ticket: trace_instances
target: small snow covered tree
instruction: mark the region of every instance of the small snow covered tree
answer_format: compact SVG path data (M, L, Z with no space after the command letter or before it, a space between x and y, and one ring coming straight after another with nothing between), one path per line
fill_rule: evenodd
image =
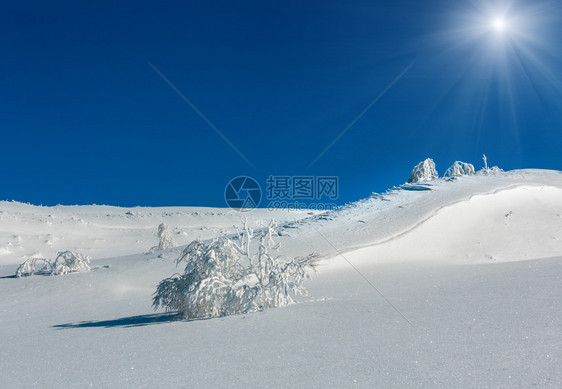
M459 161L456 161L452 166L447 169L444 175L444 177L456 177L466 175L471 175L475 174L475 169L473 165L472 164Z
M245 219L243 229L238 232L238 241L222 236L210 242L194 241L188 245L177 260L177 264L185 262L184 274L176 274L160 282L153 298L153 305L155 309L160 306L169 311L177 311L182 318L189 319L217 317L252 312L268 308L285 306L294 303L292 295L307 293L304 282L309 276L307 270L315 265L312 256L293 259L284 259L272 256L269 251L278 249L272 238L276 235L272 222L266 229L257 232L249 228ZM257 248L252 252L253 240L257 237Z
M175 247L176 245L173 235L172 229L165 223L161 223L158 227L157 236L159 242L157 246L153 246L149 251L150 254L156 251L164 250Z
M173 232L171 228L165 223L161 223L158 227L158 231L157 235L159 239L159 244L158 242L157 250L163 250L175 247L175 242L173 236Z
M48 259L38 258L30 258L21 264L16 271L16 277L27 277L35 274L52 275L62 275L73 272L85 272L90 270L89 264L90 258L84 255L70 251L58 252L56 259L52 261Z
M490 168L488 165L488 161L486 156L484 153L483 158L484 166L480 171L481 173L488 174L497 174L503 172L503 169L499 168L498 166L494 166Z
M434 161L428 157L427 159L419 163L413 170L410 176L407 181L407 183L419 183L439 178Z

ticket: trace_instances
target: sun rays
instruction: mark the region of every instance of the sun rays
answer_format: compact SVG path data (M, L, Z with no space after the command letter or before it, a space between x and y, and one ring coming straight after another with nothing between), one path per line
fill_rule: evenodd
M551 69L561 64L560 50L553 32L559 22L556 18L558 5L551 1L506 1L493 3L482 0L476 0L462 6L458 5L443 15L444 25L440 26L440 31L429 38L430 46L437 48L429 60L431 67L441 72L443 84L448 80L448 88L439 103L434 107L428 125L446 127L448 117L456 120L452 125L465 130L455 134L459 142L470 141L479 143L479 138L494 136L510 141L515 153L520 148L519 127L530 101L536 108L543 101L561 101L562 89L560 78Z

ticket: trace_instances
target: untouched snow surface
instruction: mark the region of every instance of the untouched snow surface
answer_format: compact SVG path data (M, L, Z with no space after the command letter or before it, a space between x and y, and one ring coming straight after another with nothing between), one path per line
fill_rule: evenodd
M181 245L198 236L209 238L239 222L239 214L226 210L176 208L172 211L158 208L124 209L109 207L34 207L17 203L0 203L0 229L2 236L0 271L1 387L362 387L562 387L562 173L554 171L525 170L488 175L464 176L454 180L437 180L428 185L406 185L325 214L250 212L250 221L274 218L281 223L282 254L303 255L316 251L323 257L318 274L308 284L310 294L300 304L253 314L187 322L175 320L174 315L151 311L151 296L158 282L176 271L174 263L182 247L148 255L143 253L156 243L156 228L163 220L173 228ZM22 279L13 278L20 255L69 247L55 242L66 241L94 257L91 272L54 277L38 276Z

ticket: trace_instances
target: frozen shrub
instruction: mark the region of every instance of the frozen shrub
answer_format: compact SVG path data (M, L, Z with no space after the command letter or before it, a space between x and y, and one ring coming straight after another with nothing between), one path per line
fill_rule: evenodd
M273 239L276 234L272 223L265 229L256 233L244 222L244 226L238 235L238 242L223 236L208 243L195 240L188 245L177 260L177 264L185 262L184 274L176 274L160 282L154 295L153 302L155 309L161 306L170 311L178 311L179 315L185 319L208 318L252 312L268 308L285 306L294 303L292 295L307 293L304 282L309 276L307 269L314 267L312 256L293 259L284 259L270 255L270 251L278 248Z
M429 158L416 165L406 183L418 183L428 181L439 178L438 172L437 174L435 163L432 159Z
M488 161L486 156L484 153L483 158L484 166L480 171L481 173L488 174L497 174L503 172L503 169L499 168L498 166L494 166L490 168L488 165Z
M34 259L28 259L22 263L17 269L16 272L16 278L31 276L35 271L34 263Z
M30 258L21 264L16 271L16 277L27 277L35 274L54 275L61 275L73 272L84 272L90 270L89 264L90 258L81 254L70 251L58 252L55 261L39 258Z
M158 236L159 241L158 245L151 248L150 251L151 252L172 248L176 246L173 236L173 232L171 228L165 223L161 223L158 227L157 238Z
M448 168L444 175L444 177L456 177L466 175L471 175L475 174L475 169L473 165L472 164L459 161L456 161L452 166Z
M173 236L173 232L169 226L164 223L163 223L159 225L158 230L158 237L159 239L158 250L164 250L166 249L175 247L175 242Z
M58 253L54 263L52 275L62 275L73 272L85 272L90 270L89 264L90 258L84 255L70 251L66 251Z
M34 274L51 274L53 269L53 265L51 261L41 258L29 258L24 262L20 265L16 271L16 276L17 278L30 276Z

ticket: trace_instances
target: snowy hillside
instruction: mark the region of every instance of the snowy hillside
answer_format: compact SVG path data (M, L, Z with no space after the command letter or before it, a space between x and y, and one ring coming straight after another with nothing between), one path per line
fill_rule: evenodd
M0 265L21 263L28 256L53 257L58 251L67 250L81 251L94 258L115 257L146 252L157 243L156 233L159 223L165 223L173 228L175 241L180 245L185 245L197 238L209 239L223 232L233 232L233 225L240 224L241 213L230 209L195 207L124 208L107 206L65 206L45 207L13 202L0 201ZM306 211L294 211L290 213L282 211L271 212L264 209L243 214L252 222L273 218L278 221L299 219L315 213Z
M562 387L562 171L524 170L486 175L482 174L407 184L324 214L253 211L247 214L252 224L274 218L280 225L281 253L292 256L318 253L321 260L317 275L307 285L311 296L299 298L300 304L256 313L209 320L177 321L172 314L152 311L152 296L159 281L177 271L175 261L183 247L145 255L156 242L156 227L163 221L172 227L178 244L184 245L196 238L209 239L239 223L240 213L224 209L193 208L39 207L16 203L0 202L0 328L2 334L0 352L1 387L330 387L391 388L420 387ZM35 276L22 279L13 278L18 263L28 255L50 256L62 249L76 249L92 256L90 272L53 277Z
M299 252L316 252L329 257L364 247L376 250L383 250L376 260L383 260L404 254L404 259L418 258L439 259L454 252L457 257L469 262L483 261L496 250L508 254L503 260L530 259L562 254L562 217L562 173L557 171L519 170L498 174L466 176L445 180L441 179L422 184L406 184L349 205L337 211L315 216L286 225L283 231L286 250L297 256ZM521 252L515 247L528 247ZM454 248L459 244L464 249Z

